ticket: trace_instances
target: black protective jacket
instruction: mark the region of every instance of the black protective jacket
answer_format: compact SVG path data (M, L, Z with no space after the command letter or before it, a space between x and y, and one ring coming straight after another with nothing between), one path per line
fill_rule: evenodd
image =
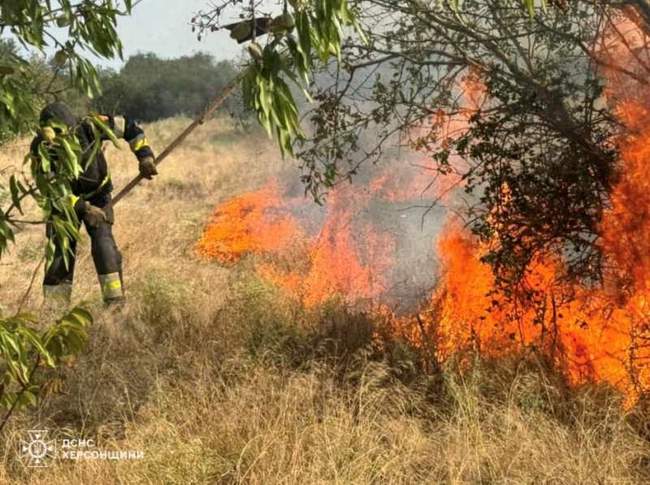
M40 122L42 126L47 126L52 119L64 122L68 127L75 127L77 136L84 154L80 163L87 168L76 180L72 181L71 188L74 195L100 206L107 200L113 188L106 159L101 149L96 151L94 160L90 160L95 139L92 127L87 121L79 123L71 114L68 108L61 103L55 103L42 110ZM127 118L101 115L101 119L109 126L116 136L124 139L129 143L132 150L139 160L149 157L153 157L153 152L148 144L143 130L134 121ZM40 133L33 140L31 146L32 155L38 157L39 145L44 139ZM108 137L102 133L99 141L108 141Z

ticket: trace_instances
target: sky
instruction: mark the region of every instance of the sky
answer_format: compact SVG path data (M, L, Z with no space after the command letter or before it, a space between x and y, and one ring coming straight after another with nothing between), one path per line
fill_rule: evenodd
M118 18L118 32L124 45L124 58L142 52L152 52L164 58L170 58L193 54L200 51L212 54L218 60L236 58L242 49L229 37L227 32L220 31L208 34L205 39L199 42L195 33L191 32L190 20L199 10L209 8L210 0L143 0L134 9L132 16ZM108 61L102 60L99 64L119 69L122 63L120 60Z
M118 18L118 32L124 45L124 59L140 52L152 52L163 58L170 58L193 54L200 51L211 54L218 60L236 58L242 49L229 37L227 32L220 31L208 34L205 39L199 42L195 33L191 32L190 19L200 10L209 8L210 0L142 0L134 9L132 16ZM107 61L102 59L98 64L118 69L123 63L119 60Z
M199 42L196 34L192 32L190 21L200 10L210 10L211 4L219 3L221 0L141 0L136 5L131 16L118 17L118 33L123 44L124 61L117 59L110 60L88 57L98 66L108 67L118 70L131 55L153 52L162 58L173 58L203 52L213 55L217 61L227 59L236 59L242 52L242 47L230 38L227 31L210 32ZM278 13L277 0L258 0L264 12ZM238 7L223 15L222 21L237 21ZM67 30L55 28L51 31L61 42L66 40ZM56 51L52 48L46 48L45 52L49 57ZM12 37L5 33L4 37Z

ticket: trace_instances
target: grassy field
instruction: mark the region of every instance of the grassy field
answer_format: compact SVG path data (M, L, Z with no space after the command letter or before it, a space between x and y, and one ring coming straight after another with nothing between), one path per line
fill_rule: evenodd
M412 351L396 345L381 352L371 345L373 320L335 305L306 310L255 276L246 260L230 268L198 259L193 248L215 204L243 191L260 187L273 174L289 175L292 169L263 137L242 132L225 119L207 123L162 166L156 182L145 184L116 208L115 235L124 255L128 304L121 314L102 309L86 235L81 244L73 300L88 302L96 317L87 349L74 365L58 372L59 391L48 396L34 410L15 416L0 444L0 482L45 484L360 483L428 483L597 484L648 483L650 479L649 415L638 408L624 414L617 395L603 388L568 389L562 379L532 357L503 362L478 362L461 374L453 364L430 374L420 372ZM20 443L30 429L48 429L52 438L92 438L102 450L143 450L145 458L131 461L59 460L42 469L27 468L19 458ZM4 312L14 311L25 293L43 248L42 227L22 231L13 252L0 262L0 303ZM117 188L137 173L137 163L127 150L107 149ZM161 149L189 120L175 119L152 124L147 130L153 145ZM26 148L25 141L0 153L0 169L18 164ZM26 307L37 310L41 304L39 273Z

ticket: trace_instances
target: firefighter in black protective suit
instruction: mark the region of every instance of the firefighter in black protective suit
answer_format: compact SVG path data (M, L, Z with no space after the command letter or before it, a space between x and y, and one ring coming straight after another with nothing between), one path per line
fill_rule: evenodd
M103 298L107 304L124 300L124 292L122 274L122 257L112 234L112 226L114 218L111 202L111 192L113 188L106 160L101 149L97 151L94 160L89 160L95 139L89 122L80 122L65 104L58 102L45 106L40 115L40 128L52 127L56 132L62 124L74 130L84 152L84 157L81 161L82 166L87 166L86 170L71 184L74 197L74 208L79 220L83 222L91 239L91 252L97 273ZM138 160L140 173L143 177L150 179L157 174L153 152L149 145L143 131L134 121L126 117L100 116L117 136L125 139ZM61 248L55 243L55 252L53 262L46 271L43 284L43 290L46 301L69 302L71 296L75 259L76 241L71 241L72 254L66 267ZM45 139L40 133L33 141L31 147L32 156L38 157L38 146ZM50 223L46 229L47 238L52 238L53 230ZM109 139L102 134L102 141Z

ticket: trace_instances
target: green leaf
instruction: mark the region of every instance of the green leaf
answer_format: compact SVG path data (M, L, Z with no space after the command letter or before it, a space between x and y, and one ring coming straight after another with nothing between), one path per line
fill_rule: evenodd
M20 185L17 180L15 174L10 177L9 183L10 191L11 195L12 203L18 210L22 216L23 212L21 206L21 201L22 191Z
M65 155L64 159L68 169L74 179L78 178L82 171L79 163L77 154L72 148L69 142L64 138L60 138L59 142L65 150Z
M116 148L119 148L119 143L117 137L106 123L102 121L98 115L94 115L89 118L93 125L99 127L102 133L107 136Z

